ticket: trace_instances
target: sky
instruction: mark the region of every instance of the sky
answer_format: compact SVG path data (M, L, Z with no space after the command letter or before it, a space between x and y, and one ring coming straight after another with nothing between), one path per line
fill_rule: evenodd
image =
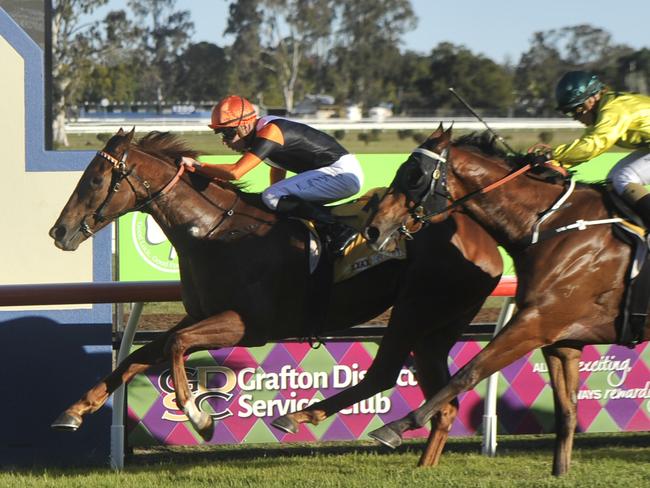
M482 54L499 63L508 61L517 64L522 53L528 50L532 36L536 32L583 24L601 28L610 33L615 43L628 45L636 49L650 46L650 0L628 0L617 9L617 3L610 0L546 0L539 2L528 0L462 0L458 2L447 0L410 0L416 15L419 19L417 28L405 34L403 48L426 54L439 43L446 41L465 46L476 54ZM176 0L177 9L190 11L195 27L194 42L207 41L223 46L231 43L233 38L223 37L228 15L228 0ZM127 0L109 0L109 9L123 8ZM98 15L107 12L105 7Z

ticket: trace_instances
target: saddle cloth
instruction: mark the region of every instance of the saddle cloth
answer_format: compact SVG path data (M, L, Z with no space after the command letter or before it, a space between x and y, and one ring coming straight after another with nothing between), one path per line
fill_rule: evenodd
M358 199L333 207L330 212L341 222L359 231L358 235L344 250L342 255L335 258L333 265L333 282L338 283L351 278L357 274L391 259L407 259L406 241L400 239L395 249L389 252L383 251L381 253L373 251L366 245L366 241L361 232L368 219L372 202L378 202L387 188L376 188L369 191ZM300 219L309 230L309 270L312 275L317 267L324 251L322 240L313 222Z

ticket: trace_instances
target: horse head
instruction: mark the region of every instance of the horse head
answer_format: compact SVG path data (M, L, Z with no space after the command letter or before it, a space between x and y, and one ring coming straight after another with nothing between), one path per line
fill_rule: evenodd
M451 143L452 128L444 129L441 123L438 128L417 148L413 151L407 160L400 166L388 191L375 208L368 221L364 233L371 248L381 250L391 239L395 232L400 232L408 237L422 226L424 214L443 213L449 201L446 183L447 161Z
M186 148L168 133L152 132L136 143L133 142L135 127L129 133L120 129L93 158L82 175L76 187L49 234L54 240L57 247L64 250L76 250L79 244L120 216L134 210L149 210L149 205L177 182L185 167L177 168L173 163L174 159L182 155L196 155L196 153Z
M49 230L49 235L53 238L57 247L64 250L76 250L79 244L99 230L109 224L111 220L98 218L98 212L116 212L129 205L129 200L134 199L131 193L115 191L115 184L120 174L125 168L129 150L134 134L134 129L127 133L121 129L108 140L102 151L98 151L82 175L77 185L53 227Z

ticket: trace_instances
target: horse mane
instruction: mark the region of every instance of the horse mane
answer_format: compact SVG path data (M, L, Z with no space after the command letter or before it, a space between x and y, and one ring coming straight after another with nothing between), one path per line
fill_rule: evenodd
M498 147L496 137L487 130L479 132L475 131L461 136L451 143L455 146L468 146L471 148L475 148L485 155L499 157L508 160L509 156L504 150Z
M479 151L483 155L491 157L496 157L504 161L513 168L518 168L527 163L525 154L521 153L515 154L508 153L497 145L497 140L495 135L486 130L479 132L475 131L461 136L451 143L455 146L462 146ZM577 188L591 188L604 195L608 195L607 183L604 179L603 181L591 182L588 183L577 181ZM535 174L535 170L533 170L533 175ZM543 173L543 170L539 171Z
M176 135L169 132L151 131L142 137L135 143L135 147L144 152L173 163L177 160L183 157L189 157L195 159L202 153L188 147L186 143ZM247 184L230 181L220 181L216 184L225 189L229 189L241 193L246 191ZM211 182L212 180L201 178L207 182ZM196 178L191 179L196 180Z
M138 140L135 144L136 148L142 151L155 156L164 160L173 161L185 156L195 158L199 156L200 152L191 149L177 136L169 132L151 131Z

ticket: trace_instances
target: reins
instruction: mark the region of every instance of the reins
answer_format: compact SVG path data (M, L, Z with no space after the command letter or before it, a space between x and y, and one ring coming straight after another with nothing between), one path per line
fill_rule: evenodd
M162 196L166 194L179 182L186 171L195 172L195 168L181 161L175 174L160 190L152 194L149 181L141 178L127 166L128 150L122 156L121 161L105 151L98 151L97 155L112 163L112 179L108 195L93 214L93 216L97 222L116 219L130 212L143 209ZM136 203L138 198L137 186L129 178L134 177L147 192L146 198L134 207L112 215L103 215L104 210L120 188L121 182L125 180L129 185L136 197ZM208 199L199 192L199 196L209 201L209 203L219 209L221 213L217 223L208 230L203 238L209 238L231 217L235 214L235 208L240 200L240 195L234 190L234 199L229 206L224 208ZM80 224L80 231L87 237L93 236L94 232L86 222L85 217ZM255 226L248 226L248 231L263 224L271 223L263 220ZM160 159L148 153L142 153L159 161Z
M141 210L149 205L163 195L169 192L178 182L188 167L184 164L180 164L176 173L168 183L160 190L152 194L149 181L144 180L127 168L127 160L130 150L126 150L123 155L121 161L105 151L98 151L97 155L107 160L113 165L112 174L112 183L107 197L97 209L94 213L95 220L99 222L117 219L128 212ZM138 195L136 188L129 179L130 175L136 178L145 189L148 197L133 208L123 212L108 216L103 216L103 210L110 202L115 194L120 189L121 183L124 179L129 184L137 199ZM92 236L94 234L87 225L85 221L82 224L82 232L88 236Z
M585 230L589 227L600 225L621 223L624 219L618 218L601 219L592 221L580 219L573 223L545 231L540 231L541 225L550 217L562 208L575 189L575 180L571 179L568 187L551 207L540 215L534 226L532 235L529 244L533 245L563 232L578 230ZM451 211L476 196L486 194L527 172L540 164L529 163L513 171L496 181L469 193L458 199L452 201L448 206L443 209L423 215L419 215L412 211L410 216L417 222L425 224L433 217ZM447 159L442 155L423 148L417 148L414 152L419 153L437 161L437 166L433 173L430 188L434 188L436 180L441 177L440 165L447 165ZM415 231L409 231L404 224L397 230L411 240ZM414 209L422 208L421 202ZM427 199L425 194L421 201ZM450 199L448 192L445 198Z
M443 209L420 216L418 215L412 215L417 222L423 223L436 216L450 211L477 196L486 194L496 189L532 169L534 165L529 163L509 173L496 181L485 186L477 190L471 192L458 199L452 201L448 206ZM443 165L447 164L447 159L441 155L431 151L421 148L417 148L414 152L419 153L436 160ZM436 180L442 176L441 171L438 166L431 176L433 181L431 186L433 186ZM449 195L444 196L449 199Z

